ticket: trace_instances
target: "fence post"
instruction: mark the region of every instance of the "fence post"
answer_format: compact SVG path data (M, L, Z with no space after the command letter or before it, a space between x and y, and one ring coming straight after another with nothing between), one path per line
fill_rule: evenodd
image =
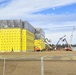
M6 61L5 63L6 60L4 58L3 69L3 75L5 75L5 65Z
M43 57L41 57L41 75L44 75L44 66L43 61Z

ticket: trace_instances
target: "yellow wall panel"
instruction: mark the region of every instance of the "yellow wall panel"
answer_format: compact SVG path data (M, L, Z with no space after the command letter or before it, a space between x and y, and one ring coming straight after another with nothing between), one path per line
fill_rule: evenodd
M46 49L45 48L45 44L44 39L39 39L34 41L34 46L38 47L40 50Z
M24 51L25 52L31 50L29 51L34 51L34 34L26 30L22 30L22 51Z
M21 34L20 36L21 32L21 29L15 28L12 29L10 28L6 29L0 29L0 36L1 34L0 39L0 45L1 43L0 51L3 52L11 52L13 50L14 51L18 51L16 52L20 51L20 48L17 46L20 46L20 38ZM16 47L14 47L15 44ZM16 48L17 47L19 48Z
M34 34L24 29L16 28L8 28L6 29L0 29L0 52L13 52L11 51L16 52L21 52L21 51L25 52L31 50L29 51L34 51Z

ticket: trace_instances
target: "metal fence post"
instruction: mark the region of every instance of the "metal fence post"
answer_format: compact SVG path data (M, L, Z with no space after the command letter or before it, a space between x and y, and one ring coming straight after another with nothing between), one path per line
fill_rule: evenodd
M41 57L41 75L44 75L44 66L43 61L43 57Z
M3 69L3 75L5 75L5 65L6 61L5 63L6 60L4 58Z

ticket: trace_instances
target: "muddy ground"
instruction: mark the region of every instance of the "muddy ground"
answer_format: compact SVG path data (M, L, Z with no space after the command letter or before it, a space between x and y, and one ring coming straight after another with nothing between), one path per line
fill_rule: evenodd
M35 52L29 53L31 52L23 53L24 52L18 53L13 53L15 52L7 53L0 53L0 75L41 75L41 58L42 56L44 60L43 63L44 71L44 75L76 75L76 52L70 51L66 52L68 51L64 52L66 51L53 51L49 52ZM4 61L5 58L5 63Z

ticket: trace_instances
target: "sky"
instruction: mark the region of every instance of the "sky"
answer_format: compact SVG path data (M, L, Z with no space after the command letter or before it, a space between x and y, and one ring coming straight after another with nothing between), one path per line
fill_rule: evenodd
M32 26L37 28L41 28L43 29L45 33L45 37L51 40L51 44L56 44L58 42L59 38L60 38L65 35L66 35L66 40L67 38L68 43L75 44L76 44L76 0L0 0L0 18L1 20L8 19L20 19L25 21L25 20L29 22ZM59 42L63 44L64 43L66 42ZM72 38L71 36L73 32L73 34ZM72 39L72 40L71 42L71 37ZM73 29L74 27L74 31Z

